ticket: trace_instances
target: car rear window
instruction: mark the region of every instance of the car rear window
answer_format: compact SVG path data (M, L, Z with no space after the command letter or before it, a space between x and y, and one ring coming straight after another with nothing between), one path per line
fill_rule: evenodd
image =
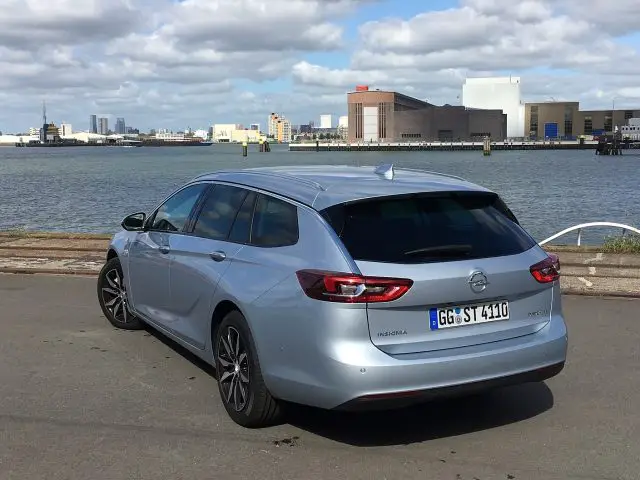
M484 258L519 254L531 248L537 243L519 225L514 215L496 194L480 192L447 192L441 193L378 198L336 205L320 212L337 233L355 260L400 263L424 263Z

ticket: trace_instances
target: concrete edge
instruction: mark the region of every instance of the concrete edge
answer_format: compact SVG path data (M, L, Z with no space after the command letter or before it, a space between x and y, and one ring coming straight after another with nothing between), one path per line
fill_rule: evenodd
M618 298L636 299L640 299L640 293L635 293L619 291L606 291L606 292L594 290L584 290L569 288L565 288L567 289L562 289L561 293L564 295L578 296L595 297Z
M25 238L42 239L72 239L85 240L110 240L113 235L103 234L81 233L50 232L32 231L34 232L27 231L23 232L5 231L0 231L0 238L8 238L21 239Z
M107 249L105 248L97 249L99 248L85 247L63 247L49 246L45 248L41 246L36 246L8 245L4 245L0 244L0 250L16 250L39 251L43 252L52 251L79 252L88 252L95 253L106 254Z
M57 269L35 268L4 267L0 267L0 274L9 274L32 275L44 274L45 275L74 276L90 276L97 277L99 272L93 270L71 269Z

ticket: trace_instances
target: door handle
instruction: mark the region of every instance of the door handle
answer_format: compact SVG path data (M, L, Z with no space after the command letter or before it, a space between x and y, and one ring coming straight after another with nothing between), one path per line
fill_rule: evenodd
M168 254L170 252L170 248L167 246L159 246L158 249L162 254Z
M226 259L226 255L224 252L220 251L217 251L210 253L210 256L214 261L219 262L223 261Z

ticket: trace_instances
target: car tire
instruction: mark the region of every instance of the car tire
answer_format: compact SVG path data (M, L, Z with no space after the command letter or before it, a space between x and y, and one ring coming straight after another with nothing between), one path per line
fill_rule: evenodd
M129 311L126 287L122 268L118 257L114 257L106 262L99 274L97 285L98 300L103 313L109 322L116 328L127 330L139 330L145 327L143 322Z
M282 416L282 407L279 401L272 396L266 386L263 378L257 353L254 342L245 318L239 311L232 311L223 318L216 331L214 349L215 361L219 390L222 402L227 412L233 421L246 428L261 428L278 424Z

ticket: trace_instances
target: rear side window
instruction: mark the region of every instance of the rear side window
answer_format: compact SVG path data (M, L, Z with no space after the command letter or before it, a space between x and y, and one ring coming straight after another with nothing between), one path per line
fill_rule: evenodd
M321 212L339 236L354 259L366 261L402 263L424 263L483 258L519 254L535 246L535 241L519 226L515 217L497 195L483 192L451 192L444 193L382 198L333 206Z
M298 223L297 208L293 205L273 197L261 194L259 194L255 208L251 232L251 244L260 247L277 247L293 245L297 243L299 234L298 229Z

